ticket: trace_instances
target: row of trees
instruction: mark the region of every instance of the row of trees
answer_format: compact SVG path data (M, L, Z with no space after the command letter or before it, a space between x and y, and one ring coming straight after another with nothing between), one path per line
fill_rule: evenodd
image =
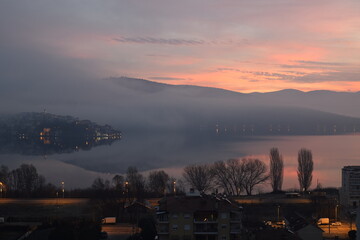
M183 176L189 184L201 192L205 192L210 190L219 188L223 190L225 194L232 195L239 195L244 191L249 195L251 195L255 186L266 181L268 179L267 168L265 164L258 159L245 158L243 159L230 159L226 161L219 161L212 164L196 165L192 165L185 167Z
M22 164L20 167L10 171L8 167L3 165L0 166L0 191L3 196L7 193L15 197L32 197L41 196L48 193L55 194L57 189L54 185L46 182L44 176L38 174L37 169L33 165L29 164Z
M244 192L248 195L251 195L256 186L269 180L273 190L273 192L280 192L282 188L284 173L284 163L282 155L279 152L277 148L272 148L269 155L270 161L270 167L269 172L265 163L258 159L250 158L236 159L232 159L225 161L219 161L212 164L192 165L185 167L183 175L184 179L193 187L202 192L204 192L216 189L221 189L225 194L232 195L239 195ZM313 163L311 150L301 149L298 153L298 169L297 173L301 192L302 191L307 191L311 185L312 179Z
M96 178L90 188L99 194L104 194L108 193L112 191L117 195L121 195L129 197L133 197L142 198L146 196L155 196L160 197L169 194L183 193L185 191L184 182L180 179L178 180L173 177L169 176L165 171L161 170L151 171L146 177L138 171L136 167L128 167L127 171L125 176L119 175L114 176L111 181L100 178Z
M186 166L183 172L183 177L185 181L169 176L164 170L152 171L146 177L138 171L136 167L129 167L125 175L115 175L111 181L100 178L96 178L89 189L73 191L75 195L90 196L124 196L141 198L147 196L162 196L166 194L173 194L185 192L185 182L192 187L202 192L216 191L219 190L228 195L239 195L243 193L251 195L257 185L267 182L269 180L274 192L281 192L284 175L284 160L277 148L271 148L269 156L270 162L269 169L263 161L254 158L232 159L225 161L220 161L210 164L198 164ZM56 192L60 192L62 189L46 182L44 177L38 174L36 169L33 165L23 164L18 168L11 171L5 166L0 166L0 187L1 192L7 192L14 196L24 197L43 196L55 196ZM298 169L297 171L300 190L307 191L311 185L312 179L313 163L311 150L301 149L298 153Z
M310 187L312 182L312 178L313 166L314 165L312 157L312 153L309 149L301 148L298 153L298 163L297 174L301 192L302 191L307 191ZM270 172L269 174L270 178L270 182L273 189L273 192L277 192L282 190L283 177L284 173L284 164L282 156L279 152L277 148L272 148L270 151Z

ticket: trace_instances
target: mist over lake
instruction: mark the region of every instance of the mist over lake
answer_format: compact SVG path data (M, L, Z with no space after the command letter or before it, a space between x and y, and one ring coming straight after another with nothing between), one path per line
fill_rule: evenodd
M273 147L278 147L284 159L285 170L284 177L284 189L293 188L298 188L298 184L296 172L297 168L297 153L300 148L308 148L313 152L314 168L312 188L316 186L318 180L322 186L329 186L340 187L342 166L358 164L360 153L360 135L312 136L277 136L255 137L224 138L214 135L210 136L198 134L164 133L145 132L141 134L125 134L121 140L109 145L99 146L88 151L81 151L65 154L57 154L46 156L30 156L15 154L0 154L1 164L7 165L11 168L15 168L24 163L30 163L36 166L40 174L44 175L47 180L55 184L65 181L68 188L89 187L94 179L99 176L110 179L115 174L124 174L129 166L134 166L144 172L157 169L163 169L176 178L181 177L183 167L190 164L199 163L212 163L216 161L246 157L258 158L269 165L269 150ZM269 190L269 185L261 185L259 190Z
M89 187L97 176L110 179L116 174L124 174L129 166L134 166L145 173L157 169L163 169L176 178L181 178L183 166L198 163L211 163L232 158L252 157L260 159L269 165L269 150L273 147L277 147L284 158L285 168L284 188L298 188L296 171L298 150L302 148L310 149L313 154L314 164L313 188L318 181L323 186L340 186L340 171L344 165L358 165L360 155L360 113L357 104L360 100L360 93L342 93L327 91L304 92L292 90L286 90L270 93L258 93L246 94L219 89L194 86L180 86L157 83L140 79L124 78L112 78L99 82L89 82L81 88L88 94L78 94L69 82L64 82L63 87L68 90L66 99L60 96L56 101L43 101L40 105L37 99L31 96L25 105L23 99L10 98L13 102L11 111L7 111L6 101L1 102L4 106L4 112L13 113L32 110L39 113L39 106L49 110L49 114L69 115L82 120L89 120L102 125L107 124L122 132L121 140L91 148L83 148L67 153L50 155L48 151L36 156L19 155L25 151L1 152L0 163L8 166L12 169L17 168L22 163L33 163L46 179L56 185L65 180L67 188ZM53 87L48 89L47 94L59 95ZM259 190L266 190L270 187L265 184ZM48 95L41 95L41 99L45 100Z

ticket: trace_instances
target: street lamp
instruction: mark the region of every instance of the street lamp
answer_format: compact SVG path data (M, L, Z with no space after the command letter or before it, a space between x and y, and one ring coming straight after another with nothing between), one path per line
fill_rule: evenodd
M129 182L127 181L125 181L125 188L126 194L128 197L129 193Z
M280 222L280 205L277 205L277 222Z
M338 209L339 205L337 204L335 207L335 221L337 221L338 215Z
M0 184L0 196L2 199L3 195L3 185L4 185L1 181Z
M175 196L176 194L176 181L173 181L173 192Z
M64 198L65 189L64 186L64 181L62 181L61 184L62 197Z

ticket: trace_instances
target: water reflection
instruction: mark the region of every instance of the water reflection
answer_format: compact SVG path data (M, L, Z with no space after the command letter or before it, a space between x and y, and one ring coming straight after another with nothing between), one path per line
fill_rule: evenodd
M50 155L55 154L70 153L82 150L90 150L94 147L105 145L112 145L116 141L120 140L120 135L118 134L107 136L95 136L93 137L77 135L75 136L57 137L53 136L41 136L38 138L8 139L0 141L0 153L3 154L16 153L26 155Z
M0 164L7 164L11 167L17 167L21 163L33 163L49 181L53 179L57 181L63 179L72 187L81 186L89 186L97 173L106 173L110 176L115 173L124 174L128 166L135 166L141 171L148 171L156 169L164 169L176 177L181 177L183 166L194 163L212 163L216 161L249 156L258 158L269 164L269 149L277 146L284 158L285 171L284 188L292 188L297 187L297 153L299 149L304 147L312 150L314 161L314 185L318 179L323 186L340 186L341 167L348 165L358 165L360 161L360 135L314 136L251 137L243 138L224 138L213 136L194 134L164 133L126 133L121 141L114 141L111 146L107 145L98 145L90 151L75 151L71 154L55 154L45 159L41 157L20 155L0 155ZM269 186L263 185L264 190Z

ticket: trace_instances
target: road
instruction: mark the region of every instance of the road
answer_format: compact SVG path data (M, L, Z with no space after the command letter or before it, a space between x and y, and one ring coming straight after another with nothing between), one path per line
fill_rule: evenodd
M275 204L307 204L311 203L311 199L305 198L270 198L252 197L248 197L246 198L234 198L235 201L241 204L262 204L266 203Z
M102 225L102 231L104 231L108 233L109 240L124 240L131 235L136 232L137 229L132 225L128 224L106 224Z
M7 198L0 198L0 204L14 204L39 205L55 205L62 204L60 205L75 204L80 204L87 203L89 199L79 198L54 198L34 199L27 199Z
M330 233L329 230L329 225L319 225L320 228L324 231L323 235L325 238L329 238L333 239L336 235L337 236L341 239L348 239L348 233L351 229L350 224L348 223L342 223L342 225L340 226L331 226L330 224ZM356 230L356 228L355 224L352 224L352 230Z

